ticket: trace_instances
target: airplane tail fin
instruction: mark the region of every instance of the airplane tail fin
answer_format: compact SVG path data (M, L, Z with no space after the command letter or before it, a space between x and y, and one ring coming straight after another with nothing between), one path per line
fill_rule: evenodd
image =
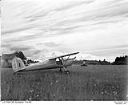
M25 66L23 62L20 58L16 57L14 57L12 61L12 67L14 72L21 71L19 70L24 70L25 68Z

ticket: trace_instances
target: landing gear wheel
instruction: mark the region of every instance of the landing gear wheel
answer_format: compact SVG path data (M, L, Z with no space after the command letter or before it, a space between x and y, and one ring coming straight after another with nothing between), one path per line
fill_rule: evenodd
M62 73L63 72L62 69L61 67L59 71Z
M67 74L71 73L67 70L68 71L63 71Z

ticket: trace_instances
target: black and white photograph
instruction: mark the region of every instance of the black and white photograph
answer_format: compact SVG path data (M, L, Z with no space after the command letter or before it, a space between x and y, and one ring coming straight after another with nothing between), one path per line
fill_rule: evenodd
M1 26L0 47L0 61L1 85L0 95L1 101L72 101L87 101L91 102L94 101L111 101L118 102L116 101L124 102L128 101L128 0L1 0L0 3L1 8L0 19Z

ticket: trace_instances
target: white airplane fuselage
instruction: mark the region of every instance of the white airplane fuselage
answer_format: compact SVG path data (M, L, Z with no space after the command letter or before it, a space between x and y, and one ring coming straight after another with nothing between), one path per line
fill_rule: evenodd
M50 69L61 68L69 66L71 66L73 62L73 60L64 61L62 66L62 64L57 64L57 62L55 61L48 60L43 62L42 62L30 65L25 67L25 70L31 71L29 70L39 70Z
M79 53L80 52L75 52L77 53L72 53L60 56L46 60L47 61L37 63L31 64L27 66L26 67L21 58L15 56L12 61L12 67L14 72L23 71L25 70L26 71L40 70L44 70L45 68L45 70L50 69L60 68L60 72L62 67L63 68L65 72L67 67L67 66L71 66L73 62L76 57L72 58L69 58L71 55L75 55ZM67 56L69 57L66 59L63 58L65 57Z

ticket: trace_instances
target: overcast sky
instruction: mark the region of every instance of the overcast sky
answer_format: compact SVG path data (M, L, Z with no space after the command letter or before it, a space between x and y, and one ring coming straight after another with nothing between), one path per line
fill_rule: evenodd
M67 53L79 51L80 53L77 58L94 59L101 59L101 60L105 58L106 60L113 61L116 56L120 56L128 54L128 0L3 0L2 3L2 53L8 53L13 52L17 50L23 51L25 55L34 59L43 59L47 57L52 56L59 55Z

